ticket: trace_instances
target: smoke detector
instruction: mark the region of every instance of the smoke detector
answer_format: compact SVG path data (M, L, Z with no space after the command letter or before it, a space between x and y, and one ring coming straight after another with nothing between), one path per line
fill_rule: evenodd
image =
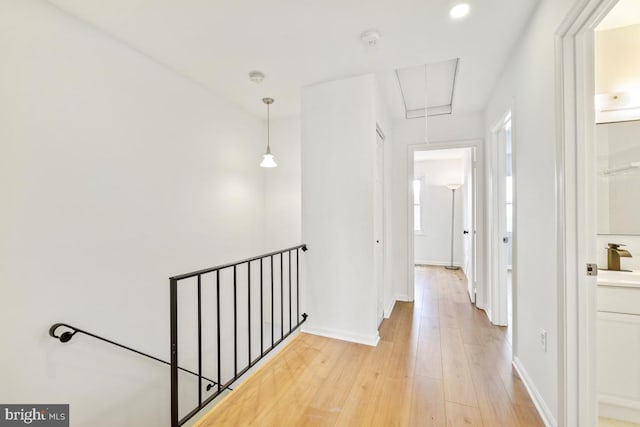
M368 46L376 46L381 37L380 33L376 30L370 30L362 33L360 38L363 43Z
M257 84L261 83L264 80L265 76L262 72L258 71L250 71L248 75L251 81Z

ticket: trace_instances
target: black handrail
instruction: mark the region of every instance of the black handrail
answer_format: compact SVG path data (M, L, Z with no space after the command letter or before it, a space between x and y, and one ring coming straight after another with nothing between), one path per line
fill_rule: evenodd
M170 282L171 392L171 426L176 427L183 425L197 413L215 399L222 391L230 386L246 373L277 346L285 340L307 320L308 315L300 312L300 274L299 253L308 251L306 244L292 247L242 260L171 277ZM178 377L178 306L178 284L184 279L197 278L195 294L197 302L197 323L198 389L198 405L180 419L179 412ZM202 345L202 286L214 286L216 313L216 352L204 360L214 357L217 365L217 389L210 396L203 400L201 390L203 350ZM229 313L228 323L233 322L233 361L226 366L233 366L232 376L224 378L221 372L221 361L224 356L221 352L221 286L228 286L221 283L221 271L229 269L229 280L228 303L234 312ZM252 316L252 287L259 287L260 308L259 313L260 335L259 354L253 358L252 335L252 323L256 322L258 316ZM267 301L271 310L270 317L271 323L269 332L271 345L265 349L265 341L264 314L265 302L264 295L268 292ZM239 309L242 303L246 308L246 318L247 334L239 337L238 325ZM238 367L238 344L241 339L247 342L246 360L242 362L245 367ZM278 307L280 311L279 338L276 334L274 314ZM284 262L286 258L288 267L288 292L285 294L285 279ZM239 287L246 290L246 301L240 303L238 292ZM275 287L274 268L279 267L279 286ZM292 265L295 261L295 301L293 297L293 280ZM260 276L259 285L252 283L252 271ZM238 275L246 271L246 282L238 279ZM201 278L208 274L212 279L206 284ZM285 304L288 296L288 320L285 315ZM294 322L292 306L295 302L296 308ZM269 274L265 276L264 266L269 268ZM260 268L253 271L251 263ZM277 296L279 307L274 304ZM288 331L285 331L285 319L287 324ZM278 262L274 266L274 256ZM295 259L291 254L295 251Z
M302 244L297 246L296 246L277 251L272 252L238 261L196 271L188 273L178 275L168 278L171 280L181 280L194 277L235 266L247 263L272 256L287 252L295 250L300 249L305 253L308 249L306 244Z
M168 362L151 355L102 337L65 323L54 323L49 330L49 335L52 337L60 340L60 342L65 343L71 340L75 334L80 333L127 350L138 354L170 366L172 364ZM207 385L207 391L213 388L218 383L206 377L202 376L203 378L211 383ZM65 327L73 332L66 331L59 335L56 334L56 330L61 327ZM183 371L195 376L198 376L198 374L182 367L178 367L179 370Z

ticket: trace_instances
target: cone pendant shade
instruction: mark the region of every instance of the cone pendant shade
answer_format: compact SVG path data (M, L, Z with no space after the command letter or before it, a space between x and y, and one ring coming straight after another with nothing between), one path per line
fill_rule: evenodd
M260 167L267 168L273 168L277 167L277 163L275 161L274 157L271 153L270 148L270 121L269 110L270 104L274 103L274 98L263 98L262 100L267 106L267 147L266 152L263 156L263 158L260 164Z

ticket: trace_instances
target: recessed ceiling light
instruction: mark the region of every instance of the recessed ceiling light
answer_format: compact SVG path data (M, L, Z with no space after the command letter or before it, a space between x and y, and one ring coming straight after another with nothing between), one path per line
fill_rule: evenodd
M465 3L460 3L462 4L455 5L450 11L450 17L453 19L460 19L468 15L470 8L469 4Z

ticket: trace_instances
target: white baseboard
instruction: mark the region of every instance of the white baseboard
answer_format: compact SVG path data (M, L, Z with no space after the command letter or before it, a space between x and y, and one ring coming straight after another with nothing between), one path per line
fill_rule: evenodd
M414 264L416 265L435 266L448 266L450 265L450 261L431 261L419 260L415 260ZM461 263L454 261L454 266L456 266L461 267Z
M517 372L544 423L546 427L557 427L557 421L549 409L546 403L538 391L530 377L518 357L514 357L512 362L513 366Z
M396 303L397 301L408 302L412 302L413 300L408 295L404 294L400 295L396 295Z
M390 304L384 311L384 318L388 318L390 317L395 306L396 301L394 298Z
M368 335L356 334L344 331L313 327L302 325L302 332L325 337L372 346L377 346L380 338L376 331L375 335Z
M640 424L640 402L634 400L626 399L601 393L598 398L599 416L633 423Z

